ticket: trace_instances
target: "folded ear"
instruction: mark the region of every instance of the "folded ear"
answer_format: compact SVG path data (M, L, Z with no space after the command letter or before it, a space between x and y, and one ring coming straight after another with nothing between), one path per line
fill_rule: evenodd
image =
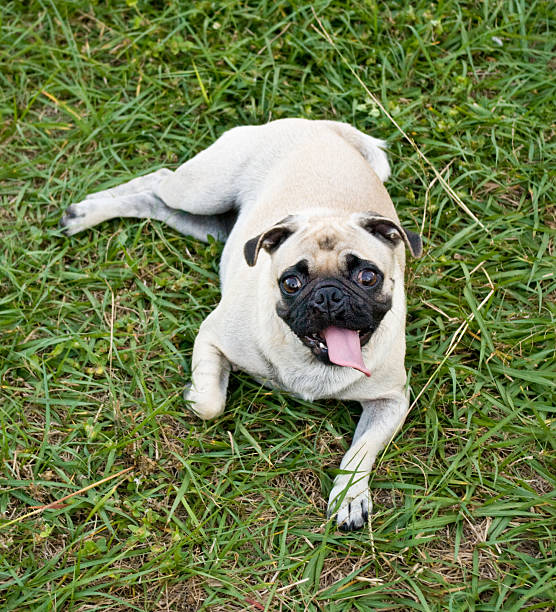
M422 254L422 240L419 234L410 230L405 229L393 221L380 215L371 212L361 216L360 221L361 226L372 234L384 239L394 245L403 240L413 257L419 258Z
M244 248L244 256L249 266L255 266L260 249L262 248L271 253L275 251L297 228L294 216L288 216L265 232L256 236L245 243Z

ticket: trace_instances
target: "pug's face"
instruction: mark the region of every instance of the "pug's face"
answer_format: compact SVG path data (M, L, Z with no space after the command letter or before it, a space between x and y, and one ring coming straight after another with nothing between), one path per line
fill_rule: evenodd
M335 270L320 271L316 263L304 258L283 270L277 281L280 292L280 298L276 305L276 312L288 325L297 336L312 352L317 359L327 364L331 364L328 343L342 335L346 344L354 341L349 339L354 335L346 332L356 332L360 350L364 347L391 306L390 292L384 290L384 273L373 261L362 259L353 253L345 253L338 261ZM330 331L332 327L342 331Z
M403 242L409 243L409 239L397 224L376 215L355 214L347 219L340 217L289 217L246 244L245 253L248 263L254 265L259 248L263 248L271 253L271 269L275 284L276 312L303 344L311 351L315 358L326 364L353 367L369 375L362 358L362 350L378 327L391 306L395 271L404 268Z

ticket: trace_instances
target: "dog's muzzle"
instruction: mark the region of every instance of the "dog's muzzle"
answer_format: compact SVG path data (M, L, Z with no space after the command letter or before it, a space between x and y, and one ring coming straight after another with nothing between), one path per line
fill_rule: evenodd
M368 341L380 322L385 311L384 306L376 302L352 283L343 279L335 278L320 278L309 283L296 296L285 300L277 308L278 313L300 339L302 343L310 349L316 358L326 364L352 367L370 376L364 364L361 349Z

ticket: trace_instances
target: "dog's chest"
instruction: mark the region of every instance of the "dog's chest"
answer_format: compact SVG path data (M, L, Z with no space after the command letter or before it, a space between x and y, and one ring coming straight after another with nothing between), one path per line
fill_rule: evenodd
M361 376L358 372L336 367L324 365L313 360L294 360L285 366L273 364L270 360L265 360L265 376L257 372L249 372L253 377L266 386L291 393L306 400L313 400L329 398L342 398L348 389L353 387Z

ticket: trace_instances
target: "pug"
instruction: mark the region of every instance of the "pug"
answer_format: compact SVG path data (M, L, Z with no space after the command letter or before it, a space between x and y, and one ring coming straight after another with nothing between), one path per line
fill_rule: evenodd
M329 498L328 513L344 531L361 528L372 509L367 482L377 454L390 441L405 419L408 407L404 362L406 309L404 283L405 251L418 258L423 250L420 235L402 226L383 183L391 174L384 142L340 122L285 119L258 126L237 127L224 133L215 143L173 171L163 169L89 196L67 208L60 224L69 236L116 216L159 219L182 233L206 241L209 235L225 242L220 267L222 301L201 325L193 349L191 383L184 394L190 408L200 419L213 419L224 411L230 370L241 369L266 386L278 388L308 400L331 399L360 401L363 410L350 447L342 461Z

